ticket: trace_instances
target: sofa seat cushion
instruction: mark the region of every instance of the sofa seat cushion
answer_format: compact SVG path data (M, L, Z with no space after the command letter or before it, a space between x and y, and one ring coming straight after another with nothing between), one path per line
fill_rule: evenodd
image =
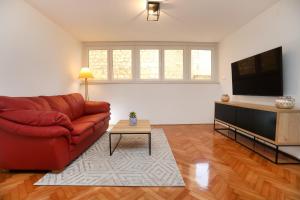
M72 115L72 120L78 119L80 117L84 114L85 106L85 102L81 94L77 93L73 93L73 94L66 95L62 95L62 96L66 102L67 102L71 109Z
M71 120L73 119L72 112L70 107L67 102L66 102L62 96L41 96L41 98L44 98L49 104L52 109L53 110L66 114Z
M94 131L97 131L102 129L105 123L104 121L101 121L97 123L94 125Z
M74 121L75 123L75 121L78 122L90 122L94 124L96 124L100 122L105 120L106 119L110 117L110 113L106 113L108 112L104 113L100 113L98 114L88 115L84 116Z
M77 134L72 134L71 139L71 143L74 144L78 144L85 140L85 139L89 137L93 134L94 134L94 128L93 124L85 123L81 123L80 126L77 126L77 130L79 134L75 133Z
M85 132L86 131L90 129L93 130L94 124L95 123L89 122L81 122L76 120L72 122L73 126L73 131L71 131L71 135L74 136L78 136L84 134Z

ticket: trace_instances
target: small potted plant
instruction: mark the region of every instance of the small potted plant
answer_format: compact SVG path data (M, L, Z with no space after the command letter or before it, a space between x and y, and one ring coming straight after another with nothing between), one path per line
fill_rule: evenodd
M129 122L131 126L135 126L137 124L137 120L136 113L134 112L130 112L129 117Z

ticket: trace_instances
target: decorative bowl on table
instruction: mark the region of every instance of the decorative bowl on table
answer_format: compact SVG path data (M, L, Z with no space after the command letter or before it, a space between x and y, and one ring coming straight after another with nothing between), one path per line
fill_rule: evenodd
M223 94L221 98L221 101L224 102L229 102L230 98L228 94Z
M295 104L295 99L290 96L286 96L282 97L279 97L279 98L275 100L275 104L277 108L282 109L290 109L294 108Z

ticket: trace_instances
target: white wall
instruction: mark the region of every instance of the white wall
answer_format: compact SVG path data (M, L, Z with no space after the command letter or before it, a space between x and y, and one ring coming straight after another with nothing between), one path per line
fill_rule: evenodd
M22 96L37 95L48 95L78 91L79 87L77 79L78 74L81 63L81 43L48 19L22 0L0 0L0 95Z
M219 84L102 84L100 85L89 85L89 95L91 100L104 100L110 102L111 104L112 119L110 123L115 124L120 119L127 119L130 111L136 111L139 119L149 119L154 124L188 124L213 123L214 103L215 100L219 99L220 89ZM82 89L82 93L84 93L83 86Z
M279 46L283 46L284 95L288 95L296 97L297 107L300 107L300 0L282 0L258 16L239 30L233 33L222 41L219 46L220 81L221 81L222 92L225 93L232 94L231 71L231 63L241 59ZM233 96L232 99L239 101L245 101L263 104L269 104L273 105L276 97L259 97L237 96ZM289 147L283 149L299 158L300 158L300 147Z
M250 22L237 31L231 34L220 43L219 48L220 81L221 81L222 92L225 93L232 94L231 71L231 63L238 60L254 55L279 46L283 46L284 95L289 95L295 97L297 102L297 106L300 107L300 37L300 0L282 0L255 18ZM233 100L254 102L273 105L276 97L259 97L237 96L233 96Z

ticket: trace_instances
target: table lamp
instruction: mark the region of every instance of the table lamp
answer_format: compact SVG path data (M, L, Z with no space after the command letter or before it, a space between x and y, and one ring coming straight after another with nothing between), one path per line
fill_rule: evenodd
M94 77L89 67L82 67L80 71L79 78L83 78L85 81L85 100L88 100L89 99L88 94L88 78L94 78Z

